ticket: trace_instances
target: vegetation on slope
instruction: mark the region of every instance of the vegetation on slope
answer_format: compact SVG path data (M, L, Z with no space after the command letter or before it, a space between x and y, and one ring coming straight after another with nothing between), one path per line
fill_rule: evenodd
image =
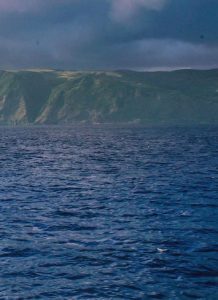
M81 122L107 123L120 122L151 124L218 124L218 70L201 71L191 70L184 70L169 72L139 72L127 71L105 72L69 72L50 70L33 70L29 71L0 71L0 124L49 124Z

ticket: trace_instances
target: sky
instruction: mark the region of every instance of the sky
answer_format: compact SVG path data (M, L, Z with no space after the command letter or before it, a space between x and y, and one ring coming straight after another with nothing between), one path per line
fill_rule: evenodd
M39 68L50 68L76 70L109 70L122 69L145 70L162 70L186 68L196 68L205 69L218 67L218 0L0 0L0 69Z

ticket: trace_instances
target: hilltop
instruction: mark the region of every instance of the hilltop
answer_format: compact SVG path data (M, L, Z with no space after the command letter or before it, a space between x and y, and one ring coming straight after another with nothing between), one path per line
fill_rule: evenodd
M182 70L167 72L143 72L127 71L95 72L44 70L22 70L20 71L0 71L0 124L70 124L76 122L105 123L113 123L118 122L127 123L180 125L199 124L218 124L218 70Z

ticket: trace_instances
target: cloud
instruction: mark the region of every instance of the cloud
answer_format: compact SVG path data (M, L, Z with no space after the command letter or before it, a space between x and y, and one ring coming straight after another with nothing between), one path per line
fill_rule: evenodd
M23 12L36 8L38 5L37 0L6 0L8 1L1 0L0 3L0 11L3 12Z
M217 57L218 50L218 46L211 46L200 44L198 44L171 39L147 39L145 40L137 41L125 46L125 50L123 47L120 47L119 52L125 54L120 62L123 66L128 65L130 69L145 70L171 69L190 68L211 68L218 67L218 55Z
M67 4L73 4L79 1L77 0L0 0L0 13L9 13L13 12L18 13L24 13L34 11L38 11L38 12L42 9L46 9L48 8L53 9L51 8L58 5L61 6Z
M139 13L141 9L154 10L158 10L162 9L166 2L166 0L112 0L111 17L116 21L120 22L124 22L128 21Z
M33 68L44 67L75 70L75 69L88 70L111 70L120 69L151 70L158 70L188 68L198 68L202 69L218 67L218 46L212 46L197 44L171 39L148 39L126 43L106 45L102 44L97 47L95 45L95 39L92 35L91 31L84 32L80 31L72 35L63 28L59 33L60 41L54 40L55 30L49 38L45 36L41 43L37 45L28 41L11 41L0 39L0 55L0 64L3 69L12 68ZM16 52L12 51L16 47ZM82 40L79 36L82 35Z
M11 68L45 67L68 69L144 69L182 68L186 67L205 68L218 67L218 38L217 15L217 0L137 0L0 0L0 69Z

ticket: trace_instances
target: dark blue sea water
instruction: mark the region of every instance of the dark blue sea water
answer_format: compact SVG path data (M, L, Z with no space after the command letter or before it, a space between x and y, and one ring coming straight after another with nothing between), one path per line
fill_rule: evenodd
M218 196L218 128L157 128L97 126L91 127L63 127L0 128L0 299L121 299L165 299L169 300L186 299L218 300Z

